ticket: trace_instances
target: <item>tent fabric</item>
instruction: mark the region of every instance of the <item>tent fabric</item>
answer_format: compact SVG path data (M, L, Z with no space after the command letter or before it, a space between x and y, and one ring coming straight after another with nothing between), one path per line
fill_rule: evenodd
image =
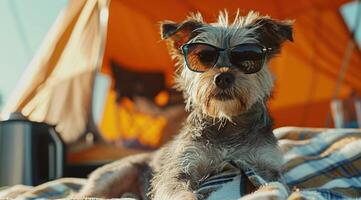
M102 51L102 44L101 23L100 18L107 13L100 11L108 5L108 0L71 0L47 36L38 54L33 60L17 88L13 96L6 106L3 113L5 116L14 111L20 112L31 120L42 121L57 125L58 130L63 133L66 141L74 141L79 133L84 132L91 110L91 93L94 75L98 61L102 61L101 72L111 75L110 61L114 60L123 67L144 72L162 72L166 74L166 85L171 86L174 63L168 54L166 46L159 38L159 21L165 20L182 21L191 12L200 11L208 22L214 21L220 10L227 9L232 17L238 9L245 15L251 9L278 19L295 19L294 32L294 43L285 44L283 52L271 62L270 67L277 78L273 98L270 103L271 112L274 117L276 127L285 125L306 126L324 126L335 84L346 46L350 38L350 34L339 12L340 6L349 0L301 0L295 1L277 0L272 1L262 0L247 1L243 0L172 0L166 1L158 0L148 1L112 0L109 6L109 19L105 51ZM353 91L361 92L361 67L360 50L356 48L352 54L350 64L340 91L340 97L344 98ZM105 109L100 127L105 127L106 134L114 135L117 130L114 126L116 120L113 109ZM105 104L106 108L116 107L113 91L110 90Z
M77 0L75 1L70 1L68 5L60 15L47 35L39 51L30 64L17 86L13 95L8 102L2 113L3 117L13 112L19 112L32 121L46 122L50 124L56 125L57 131L61 133L62 139L66 142L72 142L78 139L79 135L85 131L91 110L91 103L92 85L95 72L103 54L105 35L101 33L105 23L101 23L101 17L107 17L101 15L102 9L107 8L108 0Z

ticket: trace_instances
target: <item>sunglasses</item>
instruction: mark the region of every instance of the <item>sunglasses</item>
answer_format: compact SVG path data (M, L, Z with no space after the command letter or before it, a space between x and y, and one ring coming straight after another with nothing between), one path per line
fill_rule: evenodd
M266 48L260 45L256 44L242 44L226 49L221 48L213 46L209 44L201 43L189 43L191 44L186 44L181 47L183 54L185 58L186 64L189 69L195 72L204 72L208 70L214 66L218 60L219 56L222 51L227 53L231 63L240 70L246 74L250 74L255 73L261 70L265 62L267 53L272 49L270 48Z

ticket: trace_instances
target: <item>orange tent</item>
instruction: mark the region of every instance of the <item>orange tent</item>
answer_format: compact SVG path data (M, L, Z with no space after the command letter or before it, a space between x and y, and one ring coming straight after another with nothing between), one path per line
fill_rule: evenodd
M325 126L326 117L330 107L330 100L333 93L345 49L350 38L350 34L339 12L340 6L348 1L311 0L287 1L280 0L271 2L264 0L251 1L241 0L210 1L206 0L188 1L127 1L113 0L110 5L108 36L102 70L102 72L109 73L109 59L114 59L123 65L141 71L161 71L167 74L172 74L174 64L171 60L164 43L159 40L159 21L165 20L182 21L191 12L200 11L208 22L215 19L220 10L227 9L231 16L239 9L242 13L246 13L250 10L255 10L279 19L295 19L295 42L286 44L282 54L270 64L276 78L276 86L273 99L270 104L272 114L274 117L276 126L313 126L320 127ZM340 93L343 98L353 89L361 92L361 64L360 51L355 49ZM108 133L112 131L111 127L107 123L113 116L108 109L104 116L103 128Z
M99 25L107 13L100 10L108 8L108 0L70 0L69 5L57 21L42 48L42 52L33 61L31 66L44 73L41 81L32 80L24 83L27 89L19 90L5 108L4 113L21 112L30 119L37 121L46 121L53 124L61 124L60 131L80 132L86 128L85 121L89 121L90 105L90 96L87 88L91 88L94 79L86 76L85 70L80 71L84 80L76 82L74 76L66 77L60 80L71 80L71 84L65 86L69 88L59 95L49 88L61 90L60 84L53 83L56 78L49 80L48 76L58 76L52 71L59 71L60 65L69 65L73 59L89 69L87 73L92 74L100 63L101 72L110 75L110 60L114 60L126 68L144 72L161 72L167 75L166 81L168 86L172 83L173 62L168 54L164 42L160 42L159 31L159 21L165 20L182 21L191 12L201 11L206 21L210 22L215 19L219 11L227 9L231 16L239 9L242 13L246 13L250 10L255 10L279 19L295 19L294 32L294 38L295 42L286 44L280 56L273 60L270 66L276 77L276 86L272 100L270 104L271 112L275 120L275 126L312 126L320 127L324 126L341 64L348 41L352 38L339 12L339 7L349 0L301 0L295 1L277 0L272 1L262 0L247 1L243 0L225 0L221 1L213 0L172 0L164 1L160 0L146 1L112 0L109 5L109 15L108 28L106 33L105 52L100 29L105 31L107 27ZM340 91L340 97L345 97L353 90L361 92L361 61L360 50L356 48L353 52L345 78ZM109 90L100 128L108 139L116 138L119 134L116 125L120 121L114 116L115 102L115 91ZM65 107L72 102L72 108L77 109L78 117L67 117L73 112L69 111L57 112L56 103L67 94L75 96L79 94L72 88L82 86L81 98L68 98L60 105ZM49 81L53 81L45 87L49 91L43 95L43 85ZM155 122L163 127L165 121L159 117ZM140 116L142 123L148 120L146 116ZM93 58L99 58L102 63L94 59L86 60L87 56ZM74 129L74 119L80 126ZM69 137L69 141L75 141L75 137ZM75 56L80 51L83 56ZM79 120L79 112L84 120ZM66 122L71 127L66 130ZM81 58L87 62L78 62ZM51 60L54 62L43 62Z

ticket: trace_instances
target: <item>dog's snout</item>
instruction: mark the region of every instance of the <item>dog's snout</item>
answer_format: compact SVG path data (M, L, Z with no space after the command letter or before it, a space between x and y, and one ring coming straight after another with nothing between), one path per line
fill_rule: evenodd
M233 74L228 72L224 73L221 73L215 76L214 80L214 84L218 87L222 89L226 89L231 87L235 80L235 78Z

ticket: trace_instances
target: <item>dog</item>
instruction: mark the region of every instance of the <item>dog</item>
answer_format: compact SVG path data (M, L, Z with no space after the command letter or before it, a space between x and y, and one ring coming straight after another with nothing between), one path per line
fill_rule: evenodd
M267 102L271 95L274 81L267 64L275 55L279 54L283 43L287 41L293 41L293 22L289 20L276 20L252 11L244 16L236 15L233 22L229 22L228 15L226 11L220 13L218 20L214 23L205 23L200 13L193 14L184 21L180 23L165 21L161 23L161 38L166 42L171 55L177 62L177 69L175 73L175 85L184 95L187 110L190 112L179 134L165 146L154 152L130 156L102 167L91 173L87 182L77 196L110 198L119 197L127 193L132 193L143 199L166 200L189 200L204 199L207 195L195 194L201 181L214 174L220 173L225 163L231 162L236 163L239 168L247 166L253 169L267 181L277 181L281 180L282 155L272 131L272 121L267 108Z

